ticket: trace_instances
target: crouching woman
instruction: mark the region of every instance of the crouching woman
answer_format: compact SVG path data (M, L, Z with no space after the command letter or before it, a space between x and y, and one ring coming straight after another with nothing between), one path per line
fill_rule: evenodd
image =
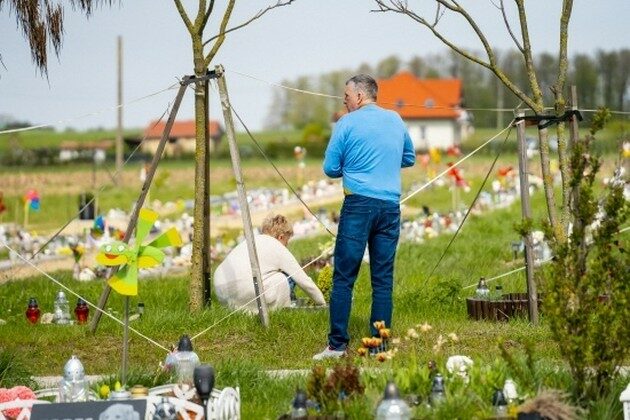
M283 215L271 215L266 218L261 227L262 234L255 234L255 243L259 261L265 300L269 310L290 307L295 297L292 289L296 286L303 290L317 305L326 305L323 294L312 280L302 269L296 259L286 247L293 234L292 227ZM234 309L238 308L251 313L257 313L257 304L250 261L246 242L244 240L233 249L215 271L213 283L216 295L220 303Z

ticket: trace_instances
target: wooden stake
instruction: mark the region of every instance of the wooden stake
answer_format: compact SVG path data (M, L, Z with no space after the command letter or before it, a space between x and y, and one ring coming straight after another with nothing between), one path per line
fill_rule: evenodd
M532 219L529 192L528 170L527 157L527 149L525 135L525 121L521 119L516 123L517 127L517 138L521 200L522 218L524 222ZM527 286L529 320L533 325L538 325L538 299L536 285L534 279L534 269L531 233L527 232L523 237L525 248L525 259ZM516 113L516 117L524 117L524 112L520 111Z
M219 65L215 67L219 89L221 103L223 111L226 131L229 145L232 164L237 186L237 190L243 223L243 227L246 239L253 278L254 287L260 320L264 327L268 327L269 322L266 301L263 299L264 289L255 242L245 187L240 164L240 156L235 138L231 107L229 100L223 67Z
M186 76L182 81L170 114L167 121L163 134L148 171L139 197L133 211L122 242L128 243L136 225L139 214L147 196L151 183L169 137L171 129L175 119L188 84L188 80L193 76ZM105 306L112 288L106 285L99 299L98 306L99 310L97 310L92 318L90 329L93 334L95 332L102 314L101 311ZM112 270L107 277L111 277L118 270Z
M210 240L210 151L211 153L209 130L209 87L210 79L207 79L204 84L205 108L205 115L204 140L206 145L206 149L204 165L204 177L205 181L204 190L203 225L203 244L205 253L202 252L203 268L203 297L205 306L211 306L211 254L210 249L211 245Z

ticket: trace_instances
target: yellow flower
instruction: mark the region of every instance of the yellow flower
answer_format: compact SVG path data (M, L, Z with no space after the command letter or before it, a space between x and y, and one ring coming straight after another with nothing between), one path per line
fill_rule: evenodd
M359 347L357 351L358 355L362 357L367 355L368 351L367 348L363 347Z
M366 347L370 347L371 337L363 337L361 341L363 346Z
M383 329L379 329L379 334L381 338L386 339L390 338L391 334L391 330L387 328L381 328Z
M380 330L385 328L386 326L384 321L375 321L373 324L373 325L376 329L380 331Z
M381 345L382 343L382 339L373 337L369 340L369 344L368 347L373 348L375 348Z
M380 362L385 362L383 361L388 360L388 357L386 353L382 352L376 354L376 359Z
M459 340L458 336L454 333L449 333L448 336L449 339L454 342L458 342Z
M99 394L102 399L107 399L109 396L110 392L110 388L107 384L103 384L99 389Z

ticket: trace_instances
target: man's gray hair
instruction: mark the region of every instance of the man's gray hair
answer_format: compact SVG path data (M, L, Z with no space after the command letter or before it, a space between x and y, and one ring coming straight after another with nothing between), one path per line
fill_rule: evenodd
M374 78L368 75L364 74L360 74L352 77L346 82L346 85L350 83L354 84L356 90L361 91L367 95L370 99L375 100L377 99L378 87L377 83Z

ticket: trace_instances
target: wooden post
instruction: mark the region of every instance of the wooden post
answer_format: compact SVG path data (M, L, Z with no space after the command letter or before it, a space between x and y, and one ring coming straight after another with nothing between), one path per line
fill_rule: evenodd
M253 282L260 319L263 326L267 328L269 322L266 301L263 299L264 289L253 232L251 219L240 163L240 157L235 138L234 127L230 102L229 101L223 67L219 65L215 67L219 89L220 98L224 116L225 127L231 155L232 164L237 186L237 190L243 223L243 227L246 239L253 278Z
M525 121L523 119L516 121L517 131L517 138L521 200L522 218L524 222L532 219L529 192L528 170L527 157L527 147L525 137ZM534 325L538 325L538 299L535 281L534 280L534 269L531 233L527 232L523 237L525 248L525 259L527 286L529 320ZM524 117L524 112L518 111L516 117Z
M125 296L124 301L124 315L123 320L124 324L123 335L123 346L122 361L121 380L123 388L126 389L128 359L128 352L129 342L128 338L129 332L129 296Z
M116 158L115 156L116 169L118 176L121 176L121 172L123 164L123 109L122 105L123 101L123 74L122 69L123 61L123 49L122 36L117 36L117 76L118 74L117 83L117 101L118 105L117 114L117 133L115 146L116 150ZM117 184L117 178L113 181Z
M203 293L204 305L211 306L211 273L210 230L210 151L211 153L209 130L209 89L210 79L206 79L204 84L205 110L205 115L204 140L206 144L206 149L204 167L204 180L205 178L204 193L205 197L203 211L203 244L205 252L205 258L203 258Z
M154 175L169 137L171 129L175 119L188 84L188 80L193 76L186 76L181 83L172 109L165 126L163 134L148 171L139 197L135 205L122 242L128 243L137 222L138 217L147 195ZM101 311L105 306L112 288L106 285L99 299L98 307L101 310L97 310L92 318L90 329L93 334L95 332L102 314ZM111 271L109 277L115 273L115 271Z

